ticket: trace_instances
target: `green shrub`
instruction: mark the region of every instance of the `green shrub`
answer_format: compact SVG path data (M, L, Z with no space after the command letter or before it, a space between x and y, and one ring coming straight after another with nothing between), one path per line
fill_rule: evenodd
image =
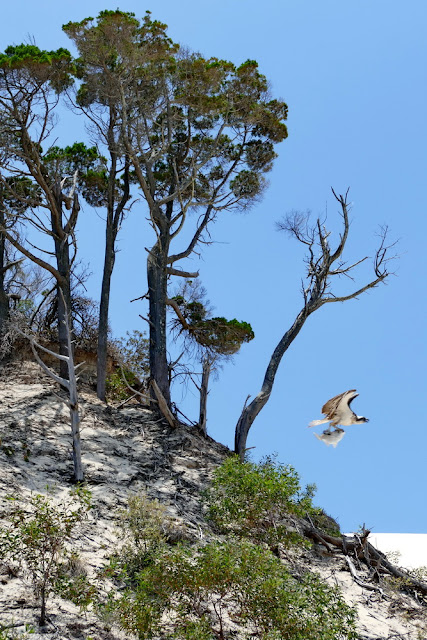
M52 500L41 494L34 494L27 499L20 497L8 497L10 505L6 518L10 522L4 527L0 528L0 558L17 561L24 572L30 578L35 595L40 604L40 625L44 625L46 616L46 602L50 593L56 590L56 585L62 569L62 563L71 553L66 545L72 541L76 527L85 517L90 506L90 493L79 486L58 504L53 504Z
M321 508L317 508L312 512L309 513L312 524L318 529L332 536L339 537L341 536L340 526L336 520L330 516Z
M153 561L160 547L165 544L168 526L168 519L165 513L165 507L158 502L149 500L144 493L128 497L128 509L120 511L123 544L119 555L121 563L128 577L132 577L139 571Z
M132 396L132 392L129 388L129 386L139 391L141 390L141 384L149 375L149 342L144 333L135 329L131 333L127 331L126 336L113 342L114 355L121 365L121 367L108 376L106 382L106 386L107 396L109 400L116 401L124 400ZM124 382L123 376L125 377L127 384Z
M168 544L174 524L158 502L149 500L144 494L129 498L128 508L120 513L124 543L103 573L118 586L98 608L98 614L110 623L115 622L126 632L144 640L160 637L164 640L211 640L229 637L235 632L235 622L243 630L244 636L266 640L350 640L357 637L354 631L355 611L345 604L338 589L328 587L316 576L309 574L294 577L265 545L259 546L248 540L232 537L226 542L213 542L206 544ZM266 461L262 466L269 483L274 484L273 479L287 485L287 489L270 491L269 497L281 495L286 504L295 502L295 509L300 509L304 503L312 499L305 494L298 495L299 485L295 472Z
M12 627L13 628L3 627L0 624L0 640L29 640L34 632L33 627L29 624L19 625L19 629ZM24 631L22 631L22 627L24 627Z
M134 374L140 381L149 376L149 342L145 333L138 330L134 330L126 333L126 338L121 338L115 343L120 353L123 366Z
M291 466L279 464L271 456L259 463L247 462L241 463L236 455L229 458L215 471L211 487L204 495L208 509L208 517L220 532L246 537L255 542L265 542L271 545L282 543L302 542L302 538L296 532L292 524L292 516L304 517L307 513L313 514L318 513L312 503L315 487L310 485L302 492L298 474Z
M139 381L135 375L131 371L124 369L122 374L121 370L117 370L110 374L106 379L106 390L108 401L121 401L132 396L133 393L129 387L139 386ZM125 376L126 382L123 378L123 374ZM125 383L127 382L129 386Z
M137 582L132 589L127 589L115 600L110 601L109 606L121 628L143 640L159 635L165 639L180 639L208 640L227 637L233 626L231 619L243 627L248 637L272 640L348 640L356 638L354 628L355 612L343 602L338 590L323 584L319 578L310 574L295 578L270 551L243 540L232 540L225 543L213 542L198 550L179 547L162 551L154 561L139 573Z
M66 562L61 564L58 570L58 575L55 584L55 592L63 598L69 600L79 607L81 611L85 611L93 604L97 597L98 593L96 585L89 580L85 567L78 553L72 550L68 555Z
M110 559L109 564L103 569L102 574L119 582L132 583L136 574L144 568L156 560L159 553L166 548L168 543L175 543L185 537L185 533L166 513L166 508L156 500L150 500L143 492L128 498L128 508L119 511L120 525L121 530L119 536L122 541L122 545Z

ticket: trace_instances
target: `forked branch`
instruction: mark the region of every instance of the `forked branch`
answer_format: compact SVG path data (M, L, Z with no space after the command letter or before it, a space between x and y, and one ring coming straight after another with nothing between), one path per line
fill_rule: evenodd
M380 228L380 244L374 256L373 264L374 278L350 292L339 295L333 291L332 285L334 276L345 276L351 280L356 280L353 271L362 263L366 261L367 257L360 258L348 265L342 258L348 238L350 229L349 217L348 188L344 196L338 194L332 189L333 193L341 208L342 228L336 247L331 248L331 232L325 227L325 223L318 218L314 224L310 225L309 213L292 212L277 225L279 230L283 230L307 247L307 255L305 260L307 271L302 285L303 305L290 328L285 333L274 350L267 367L261 390L250 404L244 407L236 426L235 441L235 451L243 461L245 453L247 436L252 423L269 399L279 365L284 354L297 336L309 316L326 303L343 302L354 299L385 281L390 276L389 262L398 256L389 254L396 243L388 244L387 239L388 227Z

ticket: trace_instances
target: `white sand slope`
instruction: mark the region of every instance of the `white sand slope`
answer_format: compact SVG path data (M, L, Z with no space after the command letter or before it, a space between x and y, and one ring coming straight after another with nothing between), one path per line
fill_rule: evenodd
M192 540L211 536L200 502L200 490L207 486L212 472L229 452L224 446L202 437L194 430L183 427L172 429L139 405L130 405L119 410L108 408L87 387L79 395L84 418L82 422L82 450L88 488L92 491L93 508L74 542L88 577L93 576L117 548L117 523L120 516L118 510L126 507L128 495L145 490L150 498L157 498L166 506L167 512ZM32 363L20 363L19 367L12 364L0 368L0 499L8 494L27 495L31 492L44 493L50 487L52 500L60 499L69 490L72 471L69 416L65 405L58 399L54 385ZM319 545L297 552L298 557L284 556L292 565L318 572L328 584L340 587L347 603L355 607L358 613L358 640L427 640L426 608L409 595L400 593L393 585L382 592L372 583L374 590L365 588L372 573L361 563L354 561L360 581L355 583L341 552ZM30 636L34 640L131 640L130 636L115 628L108 630L92 611L82 614L71 602L53 597L48 604L49 625L42 634L37 627L33 593L21 574L14 572L0 562L0 625L20 625L12 628L19 638L25 623L33 625L36 632ZM411 534L371 534L371 542L385 552L401 551L401 566L427 565L427 535ZM242 640L248 635L237 629L236 635L226 637ZM417 549L413 560L405 551ZM391 536L388 549L382 536ZM0 525L3 514L0 507Z
M392 559L394 562L402 567L410 569L423 567L427 567L427 534L408 533L404 534L400 533L371 533L369 540L374 546L387 555L398 553L398 557Z

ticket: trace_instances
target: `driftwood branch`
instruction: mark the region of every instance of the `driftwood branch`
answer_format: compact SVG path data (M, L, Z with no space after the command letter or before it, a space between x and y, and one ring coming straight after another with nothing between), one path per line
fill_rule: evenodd
M360 586L368 590L377 591L384 597L384 593L381 587L363 581L358 575L355 567L351 559L346 554L345 559L348 566L351 574L355 582Z
M151 385L153 389L160 411L167 421L171 427L175 428L177 426L177 422L175 418L171 412L168 406L167 402L158 385L156 381L153 378L151 381Z
M147 401L148 401L152 400L146 395L132 387L128 382L125 375L122 364L120 364L121 375L123 380L123 381L128 389L134 394L133 397L138 396ZM125 403L120 403L119 407L123 405ZM127 398L126 402L131 399L132 398Z
M421 581L415 578L408 572L394 565L388 561L384 553L375 548L369 541L368 538L370 532L366 530L360 535L355 535L351 537L343 535L339 537L333 536L318 529L304 520L302 526L304 535L313 540L321 543L326 542L328 550L332 547L342 550L347 558L351 552L369 567L384 570L394 577L402 580L406 588L416 591L427 597L427 583Z
M118 409L117 410L121 408L131 401L133 399L137 397L138 393L136 392L135 391L132 395L126 398L113 408L116 409Z

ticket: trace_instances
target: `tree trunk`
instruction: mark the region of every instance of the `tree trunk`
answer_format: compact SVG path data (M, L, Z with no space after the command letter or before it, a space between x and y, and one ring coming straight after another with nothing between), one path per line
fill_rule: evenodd
M0 276L0 341L1 341L6 331L7 322L9 317L9 298L4 290L3 277Z
M5 333L6 326L9 316L9 298L4 288L5 270L5 237L0 233L0 341ZM0 224L4 227L4 221L2 213L0 213Z
M169 376L166 339L166 312L167 290L167 262L169 237L165 242L161 238L148 254L147 267L149 307L149 349L150 375L156 382L169 407L171 402L170 397Z
M57 299L58 309L58 331L59 353L66 356L72 355L68 353L68 338L66 325L67 319L67 309L70 309L70 331L72 331L71 318L71 298L70 275L70 266L68 238L65 238L61 241L55 238L55 251L58 270L61 276L61 281L58 285ZM68 370L67 363L61 360L60 363L60 376L68 380ZM61 289L63 295L61 297L59 289Z
M212 361L208 358L203 359L202 377L200 391L200 401L199 422L198 427L201 432L205 437L207 434L207 401L209 390L208 391L209 379L210 375L212 366Z
M298 315L292 326L284 335L276 347L270 359L265 375L261 390L250 404L244 407L236 426L235 435L235 452L239 455L240 461L244 460L248 433L255 419L265 405L269 400L278 368L284 354L298 334L305 322L308 316L314 309L310 310L305 306Z
M4 334L7 321L9 317L9 299L4 287L4 283L6 268L5 262L6 258L5 251L5 244L6 240L3 234L0 234L0 341ZM1 227L5 227L5 215L2 203L0 203L0 223Z
M41 600L41 605L39 622L39 626L43 627L46 623L46 587L47 586L43 585L40 596Z
M82 482L84 479L84 475L81 454L80 427L80 419L78 401L77 384L77 380L71 342L71 327L69 322L67 322L68 347L69 353L68 361L66 364L68 368L69 392L69 403L71 423L73 457L74 475L75 482ZM69 314L67 319L69 319Z
M97 395L102 401L106 401L106 384L107 360L109 306L112 274L115 262L115 243L125 207L130 195L129 160L126 156L123 174L123 192L120 201L116 202L117 161L118 156L115 150L114 129L114 114L110 109L110 125L108 134L111 162L109 173L106 230L105 253L98 326L97 367Z
M106 381L107 359L108 327L109 307L111 280L115 259L115 253L114 249L115 235L113 231L112 225L107 222L106 237L105 255L99 314L97 357L97 395L100 400L106 401Z
M84 480L84 476L81 455L80 432L80 422L78 402L77 384L76 367L74 363L73 351L71 344L71 332L67 314L66 316L66 327L67 331L70 356L66 356L56 353L37 343L33 338L29 336L30 344L36 361L45 373L59 384L68 394L68 399L67 404L70 410L73 454L74 476L75 482L80 482ZM60 360L64 361L68 369L69 373L66 379L59 376L45 364L38 353L37 348ZM24 336L26 335L18 329L19 333ZM60 297L63 298L61 290Z

